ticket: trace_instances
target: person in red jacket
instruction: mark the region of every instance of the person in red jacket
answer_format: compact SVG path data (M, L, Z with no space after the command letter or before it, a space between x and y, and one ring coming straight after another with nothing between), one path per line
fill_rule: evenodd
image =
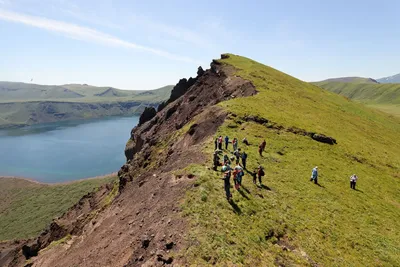
M218 139L218 149L221 150L222 150L222 146L223 140L222 136L219 136Z

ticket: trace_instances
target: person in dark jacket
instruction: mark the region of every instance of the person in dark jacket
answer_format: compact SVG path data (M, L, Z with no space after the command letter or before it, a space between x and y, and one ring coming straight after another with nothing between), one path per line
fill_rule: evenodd
M266 147L266 141L264 140L259 146L259 153L261 157L262 155L262 154L264 151Z
M224 141L225 139L225 149L228 150L229 138L228 136L225 136Z
M218 148L218 138L216 138L214 142L215 146L215 150L219 149Z
M247 154L245 151L241 154L242 164L244 169L246 169Z
M213 168L216 172L218 168L221 164L220 163L220 157L218 155L217 151L215 151L213 157Z
M224 180L224 188L226 195L227 200L230 201L232 197L230 190L230 184L231 172L232 171L229 170L225 171L222 180Z
M257 172L258 178L260 185L261 187L262 183L262 178L265 174L263 167L260 165Z
M234 153L233 153L236 158L236 164L239 164L240 159L241 155L240 151L241 151L240 147L239 149L234 151Z

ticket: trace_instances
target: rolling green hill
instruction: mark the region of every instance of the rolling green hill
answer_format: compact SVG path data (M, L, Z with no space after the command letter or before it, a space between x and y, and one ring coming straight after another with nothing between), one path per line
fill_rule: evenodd
M325 89L338 94L342 95L351 99L357 101L364 103L370 106L392 114L398 116L400 113L400 84L387 84L365 83L342 82L328 81L324 81L315 83L313 83Z
M323 83L338 82L349 83L353 83L357 84L362 83L378 84L379 82L371 78L355 77L342 77L338 78L333 78L322 81L320 82Z
M157 105L168 98L173 86L166 86L158 89L145 91L122 90L110 87L98 87L87 85L71 84L59 86L51 86L21 83L7 82L0 82L0 128L20 126L46 122L51 122L63 120L71 120L93 118L97 118L106 116L139 114L148 105Z
M225 266L400 266L400 194L400 142L400 120L364 106L246 58L231 55L220 62L238 69L235 75L252 81L259 93L253 97L239 98L218 104L231 114L216 134L241 140L246 136L251 146L239 145L248 155L247 163L249 172L261 165L265 167L266 173L262 187L254 185L250 174L245 175L241 192L233 190L233 203L226 202L220 173L208 169L201 165L192 165L186 168L186 172L195 174L198 178L196 185L185 197L183 207L184 213L191 223L189 242L191 246L184 252L193 264ZM318 143L295 129L326 134L337 139L337 145ZM320 187L309 181L311 170L315 165L319 165ZM350 189L348 177L354 173L358 174L357 192ZM258 155L258 146L264 138L268 142L264 157ZM211 160L214 147L213 136L204 149ZM266 119L269 123L263 124L244 119L250 115ZM197 123L195 118L190 124Z

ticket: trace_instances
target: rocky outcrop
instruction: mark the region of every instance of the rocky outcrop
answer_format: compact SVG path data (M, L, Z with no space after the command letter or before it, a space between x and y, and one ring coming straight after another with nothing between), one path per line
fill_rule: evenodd
M311 135L312 139L316 140L316 141L332 145L337 143L336 139L333 138L325 135L323 134L312 133Z
M222 64L214 60L211 64L211 68L205 71L200 68L198 70L198 76L195 78L185 79L181 79L171 92L171 97L166 101L167 105L163 108L159 108L155 117L142 125L133 129L131 133L131 139L126 146L125 153L127 160L141 161L141 156L134 159L134 156L140 151L144 144L148 144L151 148L152 144L157 144L157 139L161 136L166 136L176 130L181 128L195 116L207 108L216 104L222 101L237 97L251 96L257 93L253 84L239 77L232 75L235 71L232 67Z
M140 115L139 122L139 126L150 120L155 116L157 112L154 107L146 107L142 114Z

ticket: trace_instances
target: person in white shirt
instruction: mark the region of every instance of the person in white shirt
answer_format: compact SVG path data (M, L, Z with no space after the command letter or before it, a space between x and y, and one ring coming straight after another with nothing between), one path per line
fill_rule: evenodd
M356 174L353 174L350 178L350 187L355 190L356 184L358 177L357 178Z

